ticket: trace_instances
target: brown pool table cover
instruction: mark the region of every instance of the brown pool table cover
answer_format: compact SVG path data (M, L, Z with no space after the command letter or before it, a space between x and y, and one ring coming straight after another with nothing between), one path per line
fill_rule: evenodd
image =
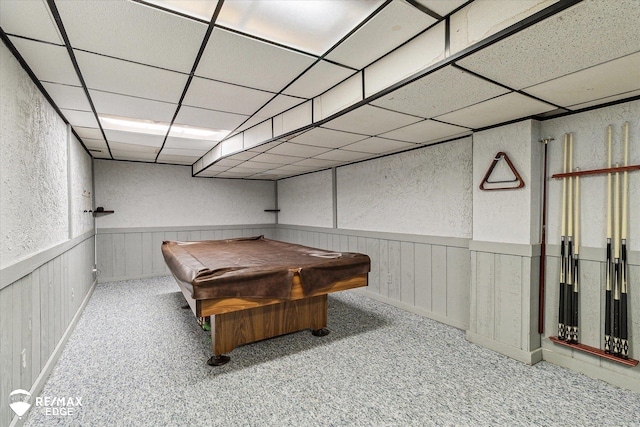
M320 291L341 280L368 273L370 269L370 258L366 255L357 253L329 251L267 239L261 236L243 238L190 242L164 241L162 245L162 252L166 263L174 276L191 291L193 298L197 300L215 298L243 297L248 298L273 298L286 299L290 297L294 274L297 272L305 295Z

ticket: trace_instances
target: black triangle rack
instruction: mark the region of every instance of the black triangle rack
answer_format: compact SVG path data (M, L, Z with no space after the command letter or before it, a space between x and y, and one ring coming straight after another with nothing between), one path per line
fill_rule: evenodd
M522 188L526 185L508 156L505 152L498 152L482 180L479 188L484 191L503 190L509 190ZM510 169L514 175L514 179L508 180L489 181L489 178L495 167L501 159L504 159L507 163ZM501 183L518 183L518 186L490 187L492 188L485 187L485 184L499 184Z

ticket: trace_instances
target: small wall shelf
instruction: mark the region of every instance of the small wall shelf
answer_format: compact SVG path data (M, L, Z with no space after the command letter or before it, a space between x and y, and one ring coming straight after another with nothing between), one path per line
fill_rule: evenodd
M578 343L567 343L566 341L558 339L557 337L548 337L551 341L557 344L569 347L586 353L629 366L634 367L638 365L638 360L630 359L623 359L612 354L605 353L603 350L593 347Z
M264 212L280 212L280 209L265 209Z
M640 170L640 165L633 165L629 166L626 166L607 168L602 169L586 170L577 171L565 173L561 173L552 175L552 178L561 178L578 176L587 175L594 175L610 173L631 171Z
M112 210L105 210L103 211L93 211L93 216L95 217L102 216L112 214L115 212Z

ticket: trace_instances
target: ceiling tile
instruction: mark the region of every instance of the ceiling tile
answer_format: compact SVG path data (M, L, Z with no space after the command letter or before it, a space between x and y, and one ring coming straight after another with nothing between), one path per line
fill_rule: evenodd
M75 55L88 88L154 100L163 101L177 104L180 98L188 77L187 75L129 62L75 50Z
M371 157L371 153L358 152L345 150L341 149L337 149L326 153L319 155L315 157L316 159L327 160L331 160L345 162L356 161Z
M640 53L636 53L583 70L525 89L524 92L553 103L557 105L571 108L572 106L640 89Z
M191 165L199 158L196 156L189 156L173 155L165 154L161 153L157 158L157 162L159 163L174 164Z
M203 155L218 143L213 141L199 140L181 138L169 136L167 137L163 151L167 149L186 149L195 150L201 152L199 156Z
M308 167L323 168L332 167L337 165L341 163L341 161L333 160L329 160L314 158L309 159L305 159L295 163L292 165L310 166Z
M229 169L230 174L231 173L241 173L245 176L247 177L253 175L253 174L262 172L265 171L261 169L259 170L251 168L244 167L244 163L240 165Z
M472 75L472 74L456 68L448 66L400 88L372 102L370 104L426 118L432 118L509 92L507 89Z
M267 104L256 113L256 117L269 118L281 113L286 110L290 109L306 101L297 97L293 97L284 95L277 95L274 99L270 100Z
M129 151L123 150L112 150L112 155L115 160L123 160L140 161L151 162L155 161L156 153L150 152Z
M313 64L316 58L302 54L220 29L216 27L210 38L196 70L196 75L222 81L270 91L279 92L292 80Z
M74 49L79 49L172 70L189 73L193 66L208 26L199 22L130 1L60 1L56 3L71 44Z
M75 126L93 128L98 127L97 121L93 112L82 111L65 109L60 109L62 113L72 126L77 127Z
M112 158L111 154L107 151L93 152L92 150L91 154L94 158L101 159L112 159Z
M244 151L236 153L230 157L235 160L239 160L244 161L254 158L257 154L257 153L249 151Z
M229 169L229 167L227 166L223 166L214 165L210 166L206 169L202 171L198 172L198 176L207 177L214 176L221 172L222 172Z
M640 45L640 33L638 27L640 20L640 10L636 0L620 0L615 2L615 8L609 1L595 1L581 2L555 15L463 59L457 62L466 68L516 89L520 89L553 79L636 52Z
M82 138L82 141L87 148L91 150L107 150L107 146L104 140L102 139L96 139Z
M43 86L55 103L58 108L65 109L87 111L91 112L92 110L83 88L76 86L65 85L43 82Z
M226 158L221 160L220 160L215 163L216 166L233 167L238 165L242 163L242 161L241 160L237 160L230 158Z
M392 111L387 110L369 105L365 105L354 110L324 124L323 126L328 128L373 136L393 130L421 120L420 118L407 115Z
M312 146L332 148L339 148L357 141L367 138L369 136L358 134L338 131L321 127L316 127L291 139L290 141L299 144L312 145Z
M308 166L303 166L298 164L289 165L283 166L269 170L270 173L298 174L313 171L317 168Z
M218 173L215 177L224 178L248 178L246 174L241 172L233 172L230 170L227 171Z
M628 92L621 94L598 99L596 100L579 104L573 105L571 107L574 111L602 104L631 98L635 98L640 96L640 90L636 90L634 91Z
M417 73L445 59L445 23L441 22L372 64L365 69L364 77L365 97L372 96L405 79L410 78Z
M115 142L138 145L142 146L161 147L165 136L144 134L131 132L119 131L105 129L105 133L110 145Z
M284 90L283 93L289 95L302 97L310 99L324 92L355 73L355 71L327 61L321 60Z
M77 86L81 86L80 81L64 46L60 46L29 40L13 37L9 38L39 80L57 83Z
M207 21L211 20L217 7L218 0L199 0L195 1L175 0L144 0L148 3L154 4L174 11L183 14Z
M169 148L165 146L162 150L161 155L172 155L179 156L192 157L195 159L191 163L195 162L198 158L202 156L207 150L200 149L182 148Z
M482 41L540 11L559 0L522 0L514 1L492 0L471 1L450 17L450 36L449 49L451 54L457 53Z
M157 101L95 90L90 90L90 94L98 115L110 115L156 121L167 123L171 121L178 105L172 103Z
M231 113L247 115L251 115L268 102L275 95L272 93L240 86L195 77L192 81L183 102L186 105Z
M120 152L125 151L131 152L152 153L152 152L157 154L158 149L156 147L149 145L130 143L122 142L118 142L110 139L109 144L112 151Z
M382 138L376 137L372 137L346 146L342 149L347 150L361 152L375 154L380 154L413 148L417 146L416 144Z
M63 42L53 18L50 13L49 9L44 0L29 1L19 0L4 0L0 2L0 25L5 33L16 35L58 44L63 44Z
M431 120L425 120L387 133L381 134L382 137L403 141L415 143L424 143L435 142L447 138L457 137L472 132L468 129Z
M326 58L335 62L353 67L357 69L361 69L427 28L436 22L435 18L429 16L403 1L393 1L379 13L327 55Z
M456 9L469 1L467 0L416 0L416 2L422 5L428 9L434 12L443 17L449 14Z
M250 161L246 161L241 164L242 167L256 171L262 171L267 170L274 167L278 167L278 164L274 164L258 162L252 160Z
M267 152L269 154L277 154L300 157L313 157L319 154L325 153L330 150L327 148L317 147L306 145L292 143L288 142L281 144Z
M271 142L253 147L247 151L251 152L261 152L259 153L265 152L283 143L282 141L273 141Z
M233 113L229 113L213 110L183 105L180 110L176 118L175 123L212 129L234 129L246 120L249 116Z
M302 159L299 157L295 157L287 155L282 155L270 153L263 153L254 157L252 160L258 162L277 164L281 165L293 163Z
M89 127L74 126L73 128L79 136L83 139L91 139L102 140L104 139L102 133L100 129L96 127L95 128Z
M250 118L245 122L234 130L231 135L244 131L255 126L264 121L265 121L265 118L256 116L254 116Z
M435 119L442 121L475 129L530 116L555 109L554 106L542 102L518 93L513 92L449 113L438 117Z
M259 173L251 176L251 179L270 180L274 181L280 179L288 177L293 175L291 173L287 174L283 173L284 174L277 174L272 172L274 171L266 171L268 172Z

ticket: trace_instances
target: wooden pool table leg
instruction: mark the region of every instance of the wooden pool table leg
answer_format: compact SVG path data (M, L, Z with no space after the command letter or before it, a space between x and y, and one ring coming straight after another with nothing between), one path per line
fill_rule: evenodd
M225 364L230 361L230 357L225 355L213 355L207 362L208 365L213 366L220 366Z

